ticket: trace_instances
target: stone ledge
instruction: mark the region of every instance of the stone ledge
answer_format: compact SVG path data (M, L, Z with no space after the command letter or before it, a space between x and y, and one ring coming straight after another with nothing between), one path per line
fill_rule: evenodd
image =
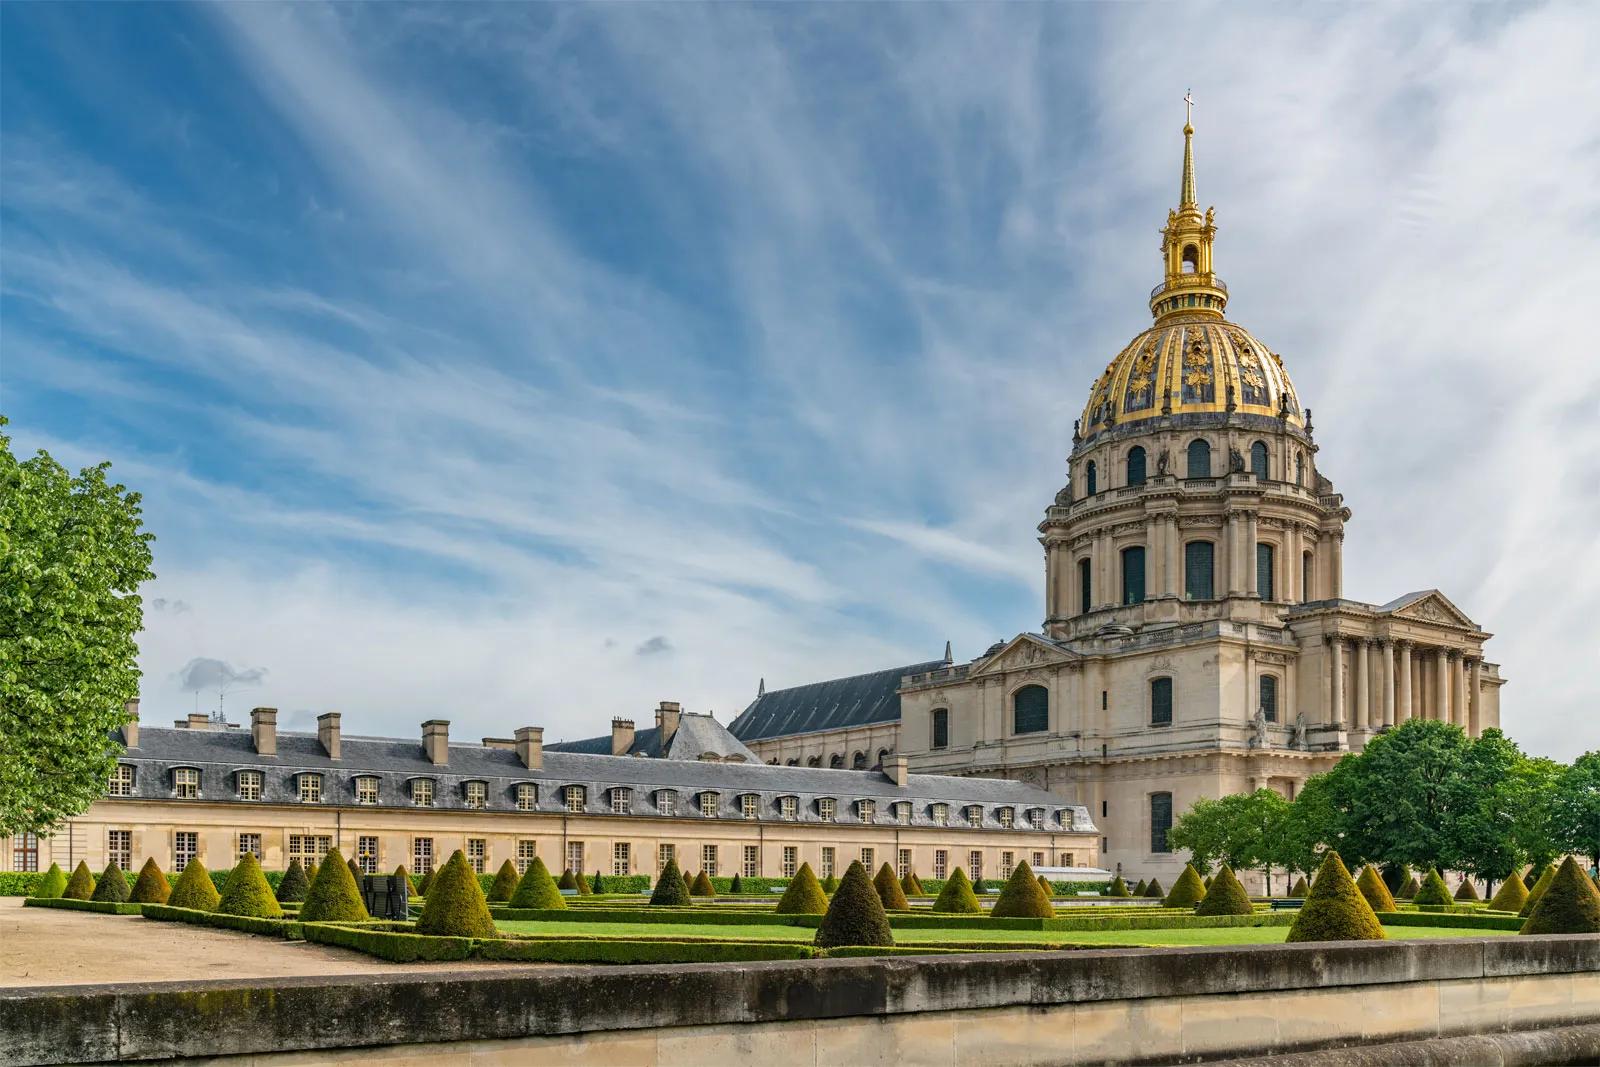
M1438 1038L1216 1062L1215 1067L1550 1067L1554 1065L1585 1065L1600 1062L1600 1024L1506 1033Z

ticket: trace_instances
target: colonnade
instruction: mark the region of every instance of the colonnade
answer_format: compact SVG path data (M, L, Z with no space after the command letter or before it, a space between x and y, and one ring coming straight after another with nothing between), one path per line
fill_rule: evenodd
M1481 733L1481 658L1450 647L1419 645L1410 639L1351 637L1327 634L1330 721L1347 723L1352 731L1371 731L1400 724L1415 718L1452 722L1474 737Z

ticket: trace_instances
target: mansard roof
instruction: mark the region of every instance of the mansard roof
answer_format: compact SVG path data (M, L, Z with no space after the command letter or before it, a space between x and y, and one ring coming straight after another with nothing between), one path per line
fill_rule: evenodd
M677 728L663 753L658 726L635 731L633 743L625 755L684 760L698 760L710 757L725 759L741 757L749 762L760 763L761 759L710 714L682 713ZM612 756L612 739L610 734L571 742L558 742L544 745L546 753L554 751Z
M770 690L761 695L734 720L729 729L734 736L747 743L765 738L809 733L900 721L899 687L903 676L931 671L949 665L942 659L777 690Z

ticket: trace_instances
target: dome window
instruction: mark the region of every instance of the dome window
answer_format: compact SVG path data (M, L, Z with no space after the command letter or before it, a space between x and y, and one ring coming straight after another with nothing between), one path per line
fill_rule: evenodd
M1095 461L1090 461L1086 467L1086 496L1093 496L1097 491L1097 471Z
M1090 558L1083 558L1078 561L1079 594L1080 600L1080 613L1085 614L1090 613L1092 606L1092 566Z
M1214 599L1213 567L1214 555L1214 545L1208 541L1196 541L1185 544L1185 598L1190 601Z
M1145 550L1143 546L1133 546L1122 550L1122 555L1123 604L1130 605L1142 603L1145 599Z
M1141 446L1135 446L1128 454L1126 463L1127 467L1127 485L1132 486L1142 485L1146 483L1146 452Z
M1258 441L1251 445L1250 456L1250 470L1260 480L1268 480L1268 453L1266 445L1262 442Z
M1189 444L1187 451L1187 478L1194 479L1211 477L1211 450L1208 442L1203 439L1196 439Z

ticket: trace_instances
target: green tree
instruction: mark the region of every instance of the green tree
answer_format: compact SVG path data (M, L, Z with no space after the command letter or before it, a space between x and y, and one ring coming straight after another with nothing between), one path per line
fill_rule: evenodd
M1562 849L1588 857L1592 866L1600 866L1600 752L1590 752L1578 758L1560 777L1556 784L1552 807L1556 827L1555 840Z
M104 794L119 752L111 733L127 720L125 704L138 694L135 636L143 626L139 585L152 579L151 534L142 532L140 496L106 480L109 463L83 469L75 478L44 451L20 463L11 451L10 437L0 432L0 838L27 832L49 834L58 823L81 813Z
M1293 858L1289 843L1289 804L1281 795L1270 789L1260 789L1251 793L1235 794L1216 799L1201 798L1177 820L1167 836L1170 846L1189 851L1196 871L1210 872L1222 864L1237 869L1259 869L1270 879L1273 867L1290 867Z
M1444 846L1441 858L1450 869L1475 874L1495 883L1509 877L1521 867L1523 856L1518 846L1516 829L1519 804L1523 801L1525 780L1518 771L1525 760L1519 748L1498 729L1491 729L1469 742L1461 756L1456 774L1443 785L1444 807L1448 820L1443 829Z
M1560 782L1568 768L1555 760L1525 756L1517 768L1517 796L1514 809L1513 834L1524 863L1539 871L1554 862L1563 852L1563 846L1557 842L1561 835L1557 812Z
M1354 862L1409 863L1425 869L1453 865L1451 830L1460 794L1452 785L1466 763L1469 743L1461 728L1440 721L1414 719L1368 741L1361 755L1341 761L1340 769L1348 768L1333 797L1338 814L1332 827L1340 840L1324 842Z
M1209 873L1222 861L1228 845L1230 813L1220 799L1201 797L1196 800L1188 810L1177 817L1167 834L1167 843L1171 849L1189 851L1192 864L1199 871Z

